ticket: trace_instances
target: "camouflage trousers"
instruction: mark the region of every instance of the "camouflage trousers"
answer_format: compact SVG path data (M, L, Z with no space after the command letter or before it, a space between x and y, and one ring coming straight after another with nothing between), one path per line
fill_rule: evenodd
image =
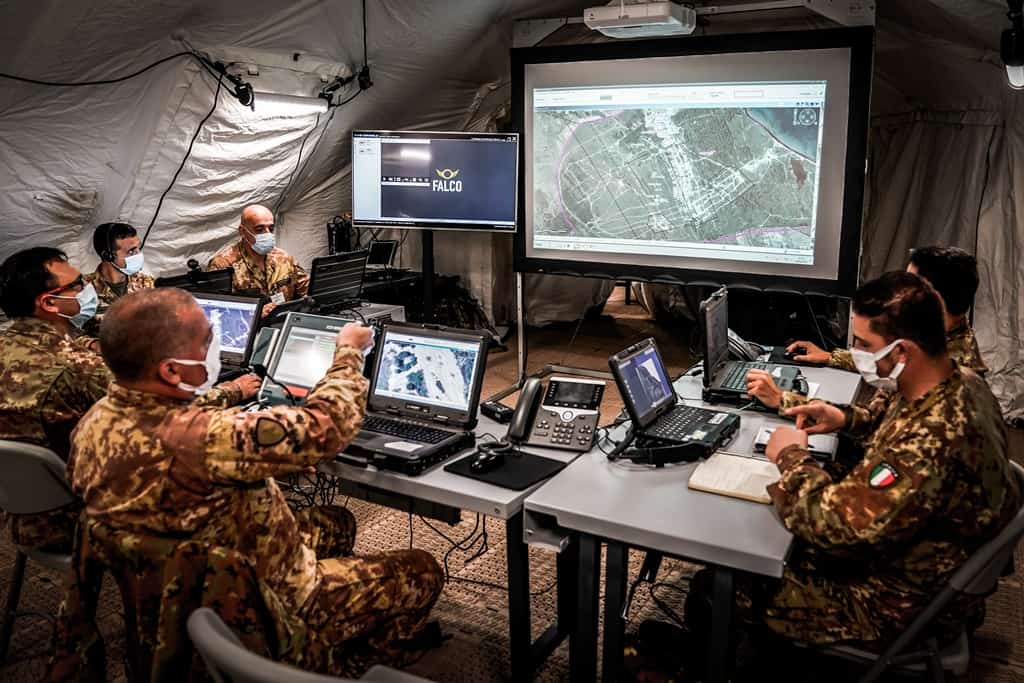
M906 594L897 599L892 593L881 594L860 565L825 556L806 547L795 549L780 580L740 573L736 575L734 610L737 621L755 627L765 627L773 633L787 639L814 645L825 645L841 642L853 644L870 651L881 651L908 626L910 622L928 603L928 596ZM934 622L926 635L934 636L942 643L951 641L965 626L972 631L984 621L984 601L977 599L954 601L948 612ZM692 632L706 632L710 623L711 572L702 569L693 577L685 608L687 625Z
M309 536L309 547L316 553L317 557L346 557L352 554L356 533L356 521L349 509L332 505L308 507L293 513L301 532Z
M361 557L352 556L356 527L355 519L347 509L333 506L307 508L295 514L301 530L310 535L312 548L318 554L321 583L297 614L306 624L308 631L307 643L302 656L302 667L333 675L357 677L374 664L386 663L392 666L402 666L414 660L422 652L419 639L432 607L443 589L443 572L433 556L422 550L406 550Z

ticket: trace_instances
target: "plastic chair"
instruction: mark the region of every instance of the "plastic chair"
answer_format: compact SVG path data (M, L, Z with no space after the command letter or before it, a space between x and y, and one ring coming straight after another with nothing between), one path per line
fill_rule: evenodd
M67 485L65 477L65 464L52 450L36 445L0 439L0 508L10 514L30 515L42 513L64 507L75 502L76 498ZM0 664L5 662L15 619L19 616L35 615L53 621L53 616L35 612L17 612L27 558L45 567L58 572L70 572L71 554L42 551L31 547L16 545L16 558L11 574L0 630Z
M920 642L920 638L932 621L941 615L956 596L983 598L995 591L999 579L1018 542L1024 535L1024 504L1013 519L999 534L976 551L953 575L943 589L910 624L904 632L880 655L848 646L834 646L822 649L823 653L863 662L875 662L859 682L870 683L879 679L891 666L902 672L928 673L934 681L941 683L945 680L944 670L960 676L967 672L969 661L969 646L966 630L962 631L952 643L941 650L933 637L925 639L923 649L907 651L909 647ZM1024 468L1011 461L1011 469L1020 488L1024 493Z
M211 608L199 608L191 614L187 623L188 632L194 646L200 653L215 683L307 683L336 683L353 680L304 671L289 665L271 660L254 653L244 647L234 633ZM373 666L358 680L376 683L428 683L425 679L383 666Z

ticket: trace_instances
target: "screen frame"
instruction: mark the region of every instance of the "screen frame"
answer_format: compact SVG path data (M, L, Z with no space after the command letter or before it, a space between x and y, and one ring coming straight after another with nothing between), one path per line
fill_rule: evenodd
M518 131L510 132L436 131L353 129L351 133L351 156L350 189L353 207L352 224L353 228L370 229L417 229L474 232L491 232L503 234L518 233L521 217L522 154L521 135ZM512 226L497 226L491 223L469 223L457 224L435 221L411 221L407 223L386 221L361 220L355 214L356 173L355 168L355 140L358 135L391 136L428 137L440 139L464 139L481 138L500 139L514 137L516 148L515 189L516 196L513 203L515 213Z
M513 129L525 132L525 86L527 65L536 64L740 53L846 48L850 50L849 99L846 152L838 267L836 279L824 279L644 265L543 258L527 254L525 173L519 172L517 227L514 239L514 268L516 272L575 276L681 285L697 281L719 285L742 284L766 289L783 287L800 291L851 296L858 285L861 231L863 218L874 38L872 26L759 34L736 34L560 46L517 48L511 51ZM519 168L525 168L525 141L519 147Z
M679 402L678 394L675 390L673 382L654 338L650 337L627 348L609 358L609 366L618 388L624 405L632 423L642 430L654 423L664 414L673 410ZM660 404L656 404L653 408L643 415L637 414L637 407L630 397L626 380L622 373L621 365L645 352L652 349L662 368L669 383L670 393L669 397Z
M269 379L264 381L260 396L266 395L278 401L290 401L277 383L276 376L278 366L286 346L286 342L291 331L295 327L320 331L327 331L336 335L344 325L351 323L351 319L332 316L325 316L303 313L289 312L274 343L270 359L266 366ZM293 383L284 382L292 392L296 399L303 401L313 388L323 378L319 378L309 387L302 387Z
M386 324L381 329L368 392L367 411L394 414L416 419L436 422L440 425L448 424L471 429L476 425L478 405L487 363L487 339L485 335L465 330L432 325L426 326L403 324ZM378 395L376 390L385 341L390 332L442 340L450 340L477 345L477 360L466 411L431 405L406 399Z
M222 345L220 354L222 361L227 361L232 365L240 366L246 364L250 359L255 338L261 326L261 311L267 300L263 297L252 297L202 292L190 292L198 305L202 308L198 301L200 299L211 301L221 301L229 303L250 304L254 305L254 311L245 348L242 353L225 350Z

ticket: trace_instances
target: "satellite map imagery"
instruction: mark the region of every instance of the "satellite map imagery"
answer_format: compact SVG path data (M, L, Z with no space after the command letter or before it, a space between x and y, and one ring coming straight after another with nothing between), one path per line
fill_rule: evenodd
M534 235L753 246L814 251L813 219L818 178L817 159L821 109L815 107L723 108L536 109L534 142Z
M206 305L202 307L210 323L221 330L221 348L227 351L244 352L248 340L251 324L252 312L241 308L223 307Z
M389 394L420 397L451 406L464 408L468 405L477 355L476 350L468 351L444 347L388 340L381 352L382 356L378 373L377 388Z

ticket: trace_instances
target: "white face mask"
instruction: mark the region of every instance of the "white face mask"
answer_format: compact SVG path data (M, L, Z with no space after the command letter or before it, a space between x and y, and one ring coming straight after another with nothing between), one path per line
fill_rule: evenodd
M878 374L877 361L883 359L891 353L897 344L903 343L903 339L897 339L879 351L875 353L859 349L851 349L852 358L855 365L865 382L876 388L892 392L898 389L898 379L906 364L901 361L895 365L888 376L882 378Z
M252 247L253 251L261 255L265 255L270 253L275 248L276 244L275 234L270 232L256 234L248 233L253 236L254 241Z
M144 266L144 256L142 252L126 257L124 268L119 267L115 264L111 264L125 275L130 276L139 272L141 272Z
M207 351L206 358L202 361L193 360L169 359L182 365L193 366L205 366L206 378L202 384L197 386L181 382L176 387L193 393L197 396L201 396L207 393L217 381L221 369L220 348L220 330L215 327L213 331L213 337Z

